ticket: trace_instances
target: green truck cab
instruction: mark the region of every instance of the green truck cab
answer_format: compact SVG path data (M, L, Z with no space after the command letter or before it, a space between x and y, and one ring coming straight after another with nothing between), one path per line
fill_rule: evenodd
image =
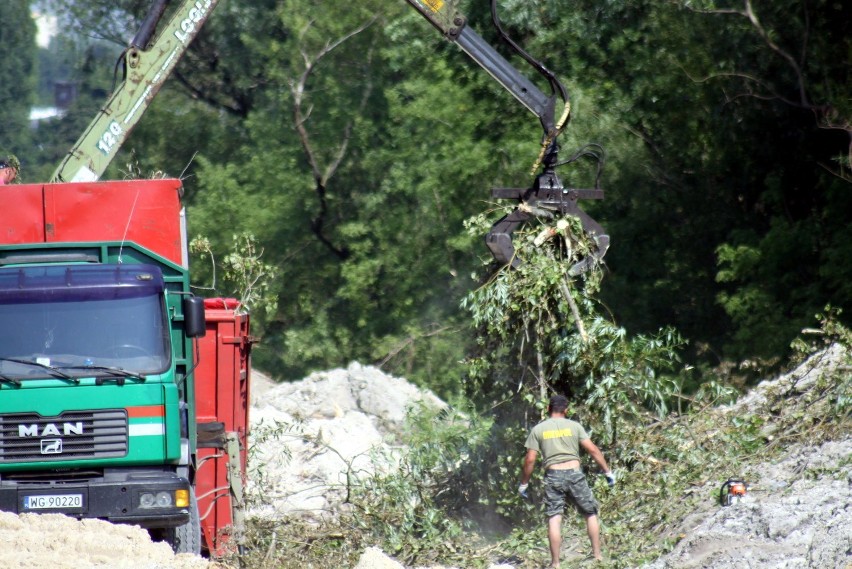
M243 391L238 403L247 409L247 376L205 367L205 394L196 394L199 342L217 343L215 328L208 338L204 302L190 292L180 180L140 180L136 181L18 185L4 189L7 198L0 214L0 276L0 510L18 513L59 513L80 518L97 518L149 528L154 536L168 541L179 552L200 552L202 540L196 484L219 468L215 463L199 471L197 397L213 398L219 390ZM226 424L214 415L201 420L206 439L213 430L214 447L224 448L225 431L240 431L244 448L248 413L243 412L238 425ZM232 350L247 352L250 343L229 340ZM221 531L223 522L217 521L208 533ZM247 354L243 355L243 375L247 375Z

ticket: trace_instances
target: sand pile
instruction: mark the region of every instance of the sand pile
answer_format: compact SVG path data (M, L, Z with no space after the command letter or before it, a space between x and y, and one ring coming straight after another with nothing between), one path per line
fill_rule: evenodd
M187 554L175 555L168 544L162 543L152 543L146 530L133 526L114 525L100 520L77 520L58 514L24 514L20 516L0 511L0 530L3 546L0 550L0 567L26 569L210 569L218 566L199 557Z

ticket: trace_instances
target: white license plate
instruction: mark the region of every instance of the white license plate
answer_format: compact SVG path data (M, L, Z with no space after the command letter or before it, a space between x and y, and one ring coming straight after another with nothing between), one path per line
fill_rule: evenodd
M46 495L24 496L23 501L24 509L30 510L35 509L50 509L73 508L83 508L83 498L82 494L63 494L61 495Z

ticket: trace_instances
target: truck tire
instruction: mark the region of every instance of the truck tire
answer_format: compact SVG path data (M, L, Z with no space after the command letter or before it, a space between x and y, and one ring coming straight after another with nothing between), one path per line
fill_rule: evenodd
M200 555L201 551L201 542L202 540L198 504L196 498L194 488L190 488L190 519L186 524L173 528L166 529L163 535L165 540L172 548L176 554L183 553L190 553L196 555Z

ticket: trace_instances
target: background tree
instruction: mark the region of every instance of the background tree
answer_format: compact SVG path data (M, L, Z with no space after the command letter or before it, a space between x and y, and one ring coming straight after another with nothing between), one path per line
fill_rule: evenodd
M390 24L365 25L375 19L375 11L327 10L317 14L288 5L277 13L285 28L295 30L284 39L258 38L250 47L279 54L266 73L279 87L266 93L269 100L249 116L246 124L251 141L245 148L247 166L238 170L226 165L208 165L200 175L202 185L192 218L201 228L249 224L262 241L279 245L265 248L282 268L280 311L266 326L266 350L258 350L258 359L294 377L318 366L346 364L353 359L384 362L391 369L441 378L464 354L456 337L449 335L458 292L447 294L462 270L455 247L441 244L463 233L461 220L470 213L468 195L454 195L478 174L456 157L471 153L462 145L473 138L465 129L476 129L475 114L458 112L476 107L462 91L447 86L447 64L432 57L428 64L418 63L420 76L409 79L414 71L399 72L385 30L405 38L428 34L418 20L405 20L403 31ZM479 190L470 182L470 196ZM250 206L262 199L264 207Z
M716 278L722 285L717 298L735 325L726 350L739 358L777 355L789 342L789 338L830 300L848 308L849 291L850 231L842 213L850 211L852 128L852 106L849 101L850 69L843 59L835 56L836 50L849 51L852 47L849 6L832 2L779 2L757 6L748 0L696 11L705 25L724 25L733 31L742 49L714 53L716 65L691 66L693 75L724 94L724 101L738 119L752 127L744 138L757 161L746 160L742 177L749 185L736 196L749 223L732 229L717 249L720 269Z
M29 2L22 0L12 0L4 5L0 35L0 75L3 79L0 83L0 140L0 153L11 153L17 155L25 170L30 164L26 152L30 142L29 118L31 106L35 100L37 48L35 43L36 25L30 14ZM21 178L25 178L29 173L23 172Z
M195 44L127 144L109 177L160 170L184 177L192 233L206 235L220 259L238 234L254 234L265 260L279 269L277 313L255 319L264 338L255 362L281 377L298 378L309 371L357 360L373 362L449 393L460 388L461 361L472 337L458 303L492 269L481 236L465 233L462 221L480 212L490 222L500 217L501 205L488 203L488 187L529 185L528 169L538 151L539 125L517 102L403 2L345 5L333 0L317 5L299 0L222 0ZM848 7L839 2L774 0L755 6L743 0L723 4L551 0L501 5L501 17L511 36L561 77L571 93L575 114L562 140L564 155L593 140L609 151L603 179L607 200L583 205L613 236L601 292L617 326L648 335L670 324L691 340L689 360L710 365L757 356L768 361L782 355L796 331L829 301L850 313L852 257L846 212L850 211L848 184L848 65L835 54L850 51ZM147 1L64 0L57 4L78 23L64 29L107 30L112 37L131 37ZM471 26L502 49L491 31L487 2L463 4ZM579 187L592 183L593 168L566 169L562 180ZM203 281L206 266L198 263L194 273Z
M530 39L536 52L551 47L552 67L570 65L569 85L576 85L578 115L594 118L595 136L610 150L605 186L610 190L599 215L614 238L607 262L613 274L604 285L604 297L621 322L634 331L652 331L664 323L674 323L708 359L780 356L797 330L829 299L847 306L848 229L838 221L839 212L849 210L848 183L837 175L848 149L848 135L843 128L827 129L813 108L789 104L799 99L801 85L820 86L810 105L837 109L834 122L844 124L849 69L835 53L849 50L848 8L833 2L769 2L760 6L759 21L785 53L794 53L800 73L773 49L745 16L701 13L677 4L638 1L627 3L555 2L516 22L520 30L549 30ZM742 76L747 73L786 98L747 96ZM744 2L731 2L731 7L744 12Z
M84 40L63 35L53 36L47 47L39 49L39 57L45 64L38 74L42 101L46 100L50 106L54 104L55 84L61 82L72 85L76 96L60 116L40 121L33 132L33 148L26 153L32 164L26 181L33 182L48 180L60 162L105 102L115 84L114 68L121 48L103 41ZM118 165L114 163L109 171L109 178L120 177ZM50 75L44 74L53 71Z

